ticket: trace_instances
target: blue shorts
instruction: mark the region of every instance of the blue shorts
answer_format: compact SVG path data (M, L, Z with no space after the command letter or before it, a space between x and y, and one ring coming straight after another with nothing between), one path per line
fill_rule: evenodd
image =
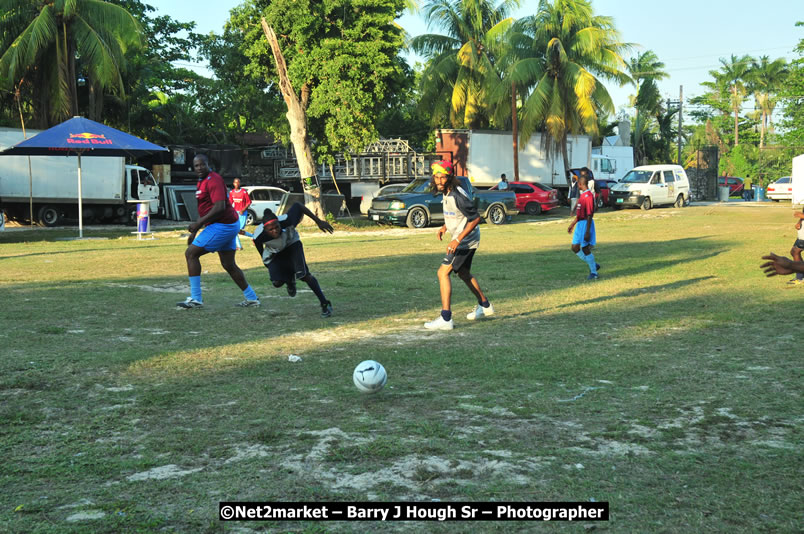
M201 233L193 240L192 245L202 248L209 252L228 251L237 249L236 239L240 229L240 220L232 223L213 223L205 227Z
M591 221L590 239L588 242L584 241L585 232L586 232L587 220L582 220L577 222L574 231L572 241L572 245L581 245L582 248L588 246L596 246L596 236L594 220Z

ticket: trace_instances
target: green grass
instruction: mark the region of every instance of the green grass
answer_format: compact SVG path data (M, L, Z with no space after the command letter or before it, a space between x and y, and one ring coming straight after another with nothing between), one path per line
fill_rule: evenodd
M619 532L782 532L800 529L802 482L800 342L804 289L762 276L759 257L770 250L786 254L795 238L790 206L725 206L602 212L597 217L601 281L587 283L585 265L569 251L568 222L520 216L511 225L485 226L473 269L498 314L475 324L464 319L475 303L459 279L454 280L455 331L447 333L424 332L420 326L440 310L435 272L445 245L436 240L435 231L339 226L333 236L302 230L308 262L335 308L334 317L321 320L316 299L302 284L296 299L271 286L256 251L238 253L238 262L264 302L260 310L234 308L242 296L212 255L202 258L205 309L182 311L173 306L188 294L182 231L158 231L154 241L138 241L125 230L84 231L92 240L65 241L75 230L0 232L0 488L0 532L365 532L374 531L497 532L581 529L568 523L219 523L216 505L223 500L610 501L611 522L597 527ZM351 382L352 368L363 359L378 359L390 373L387 387L377 395L360 395Z

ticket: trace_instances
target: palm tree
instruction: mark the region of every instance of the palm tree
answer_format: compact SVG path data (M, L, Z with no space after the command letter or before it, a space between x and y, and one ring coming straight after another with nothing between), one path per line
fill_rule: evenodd
M739 112L746 95L746 83L753 60L748 54L738 58L733 53L728 61L720 57L721 69L718 71L710 71L710 75L730 93L730 100L731 106L734 116L734 146L738 146L739 142L739 133L738 129L739 121Z
M4 77L0 83L8 87L16 86L25 81L33 86L40 127L52 124L78 113L78 77L84 78L92 98L101 90L108 89L123 93L121 73L124 67L124 53L129 46L139 46L142 42L141 28L137 21L122 7L100 0L56 0L52 2L41 2L29 0L0 0L0 43L3 51L0 57L0 76Z
M668 74L663 70L665 66L651 49L643 53L639 53L627 63L627 69L637 89L637 93L633 101L636 112L634 135L634 145L638 154L638 162L643 164L646 153L642 135L647 129L647 122L651 117L655 117L660 113L661 103L659 90L656 81L667 78Z
M410 44L413 50L429 59L420 83L421 107L430 111L433 125L450 124L454 127L479 127L488 126L492 123L496 106L507 105L489 98L493 85L502 81L494 51L502 41L502 37L513 22L507 15L520 4L520 0L503 0L496 6L487 0L431 0L423 7L429 25L436 25L445 30L446 35L428 34L415 37Z
M774 110L777 102L776 93L780 90L788 72L787 62L782 58L770 61L768 56L761 56L758 61L754 60L751 65L749 75L750 86L754 93L757 106L760 112L760 149L764 147L764 140Z
M520 143L526 143L532 134L538 131L545 131L547 153L561 151L565 169L569 168L567 140L569 134L585 133L593 134L597 133L599 113L615 113L611 97L599 78L604 78L622 84L630 82L631 78L624 72L626 65L620 54L630 46L622 42L610 17L594 16L590 0L541 0L537 14L520 20L514 26L514 34L528 37L514 45L514 52L521 57L510 69L510 80L519 87L525 87L528 93L523 102L520 123Z

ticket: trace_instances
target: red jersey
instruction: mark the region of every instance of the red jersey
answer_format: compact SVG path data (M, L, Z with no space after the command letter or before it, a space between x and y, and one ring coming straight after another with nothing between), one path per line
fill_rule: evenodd
M234 190L234 189L229 192L229 201L230 203L238 213L242 213L244 211L250 206L252 202L247 191L242 188L238 190Z
M225 210L215 222L227 224L233 223L239 220L239 216L232 206L227 203L227 194L225 184L221 176L214 172L210 172L205 178L198 180L196 188L196 197L198 204L199 217L203 217L208 213L216 202L223 201L225 205Z
M576 208L578 221L585 220L589 215L593 215L595 210L595 200L594 195L591 191L587 190L583 192L578 200Z

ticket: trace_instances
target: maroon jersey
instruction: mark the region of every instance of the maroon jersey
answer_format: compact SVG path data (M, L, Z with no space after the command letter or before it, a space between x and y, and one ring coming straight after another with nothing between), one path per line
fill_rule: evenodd
M196 194L199 216L202 217L208 213L216 202L223 201L225 205L225 210L215 222L227 224L233 223L239 220L239 216L232 206L227 201L227 192L225 184L221 176L214 172L210 172L206 177L198 181L196 188Z
M591 191L587 190L583 192L578 200L576 209L577 213L577 221L585 220L589 215L593 215L595 210L595 202L594 195Z
M242 188L238 190L231 190L229 194L229 201L230 203L238 213L241 213L247 209L251 204L251 200L247 191Z

